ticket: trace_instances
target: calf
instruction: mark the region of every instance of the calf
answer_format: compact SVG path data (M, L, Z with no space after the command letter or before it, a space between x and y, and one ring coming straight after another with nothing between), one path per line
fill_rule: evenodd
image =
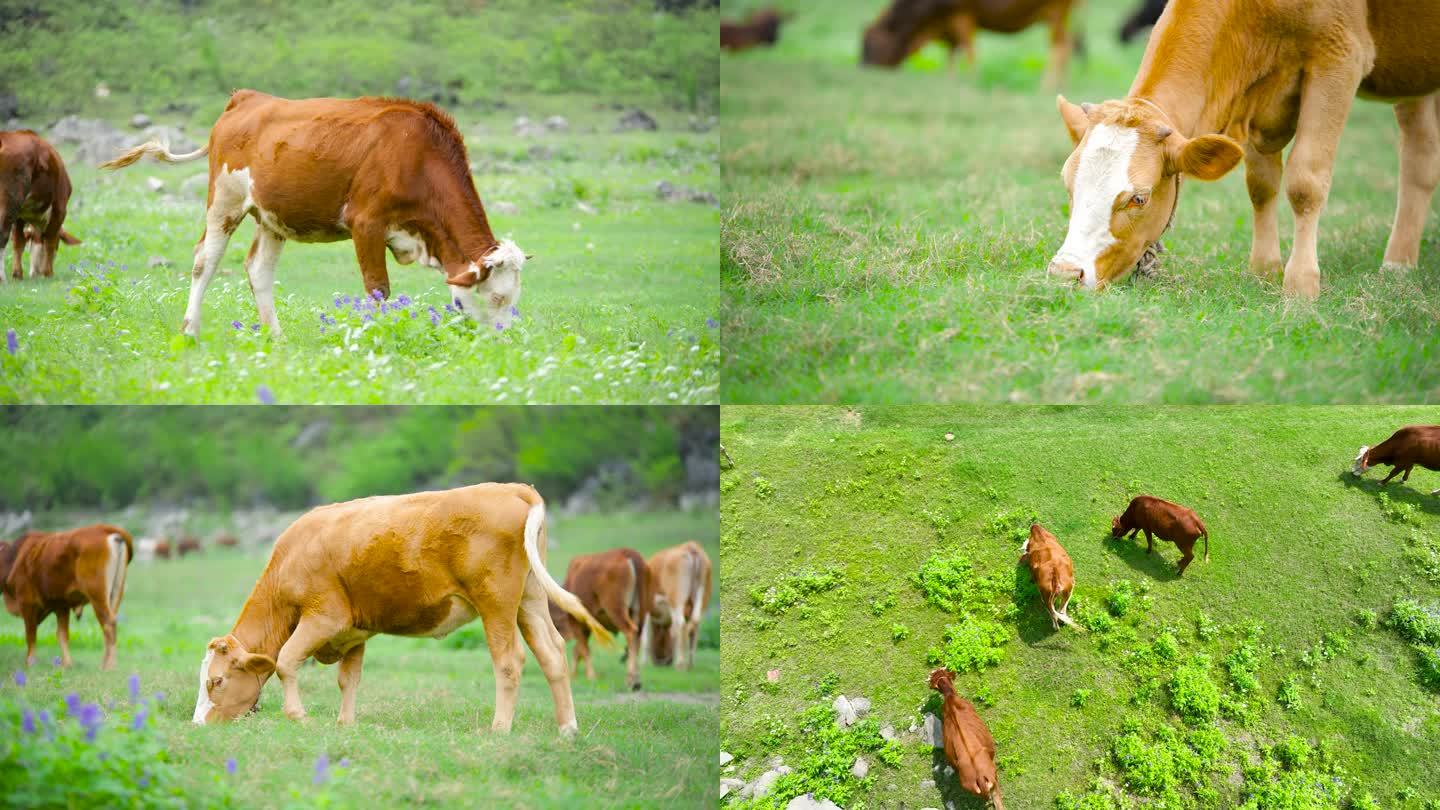
M698 631L712 586L710 560L698 543L690 541L683 544L662 550L648 560L655 583L653 604L650 609L650 620L645 628L643 646L652 663L667 665L674 663L676 669L687 669L692 666L698 641Z
M1004 810L997 778L994 739L971 703L958 696L953 685L953 673L942 667L932 671L929 681L930 688L939 691L943 698L942 719L943 744L946 757L955 771L958 782L964 790L978 797L991 800L996 810Z
M456 305L471 318L504 329L511 324L521 287L520 271L527 258L513 242L494 237L470 173L463 139L450 116L428 103L389 98L287 100L247 89L234 92L203 148L178 156L158 141L142 144L101 165L108 170L128 166L148 154L170 164L209 158L209 185L205 226L194 252L193 277L182 332L199 335L202 299L234 231L247 215L257 220L256 237L245 265L261 322L276 334L280 331L274 304L274 270L285 241L314 242L353 241L367 294L389 297L390 288L385 259L386 248L401 265L415 262L441 270Z
M1127 534L1131 537L1143 530L1147 539L1147 553L1153 553L1153 536L1157 536L1164 540L1174 542L1183 555L1179 563L1177 576L1181 576L1194 557L1192 550L1196 539L1203 537L1205 541L1205 562L1209 561L1208 534L1203 523L1193 510L1165 500L1146 495L1135 496L1124 513L1112 520L1112 536L1121 537Z
M765 9L753 12L741 22L720 22L720 46L723 50L740 51L762 46L773 46L778 40L779 30L783 17L773 9Z
M600 553L575 557L569 564L564 585L606 629L620 632L626 640L626 685L632 689L640 689L639 669L641 646L640 641L647 614L645 607L651 603L652 583L649 569L644 558L633 549L621 548ZM595 675L589 647L589 628L565 615L553 602L550 607L551 616L563 637L575 640L575 671L577 675L583 659L588 680L595 680Z
M85 603L91 605L104 635L104 651L101 668L107 671L115 666L116 619L124 590L127 567L133 555L133 543L129 534L120 528L102 524L61 532L29 532L10 544L0 544L0 588L7 611L24 620L26 640L26 667L33 666L37 627L49 614L55 613L62 666L71 665L69 649L69 623L71 610L78 619Z
M610 637L573 595L559 586L545 569L545 502L533 488L522 484L488 483L444 491L368 498L316 508L300 517L276 539L268 561L230 633L210 640L199 670L199 688L193 721L199 725L236 718L256 707L265 680L274 672L283 683L285 715L304 720L297 680L299 665L311 656L323 664L339 663L340 725L352 724L366 641L376 634L439 638L480 617L494 668L496 699L492 731L507 733L511 727L525 657L516 637L517 629L536 656L549 684L561 735L575 734L577 727L562 641L546 607L549 598L608 643Z
M1363 476L1372 465L1383 464L1392 465L1392 470L1379 484L1384 487L1398 474L1402 474L1402 483L1407 481L1412 468L1417 465L1430 470L1440 471L1440 425L1419 425L1403 427L1374 448L1362 446L1352 468L1352 473L1357 477ZM1440 488L1430 494L1440 494Z
M64 163L55 149L32 130L0 131L0 257L9 238L14 240L13 278L23 279L22 254L28 243L31 250L30 264L31 276L51 276L58 244L77 245L81 242L62 228L72 188Z
M1020 561L1028 566L1032 577L1040 592L1052 621L1052 627L1057 630L1061 622L1079 629L1066 612L1074 587L1074 569L1072 561L1055 536L1037 523L1030 526L1030 536L1022 546ZM1065 600L1057 611L1055 603L1061 596Z
M1046 85L1057 86L1063 78L1073 45L1067 28L1069 11L1076 0L894 0L877 20L865 29L862 44L862 64L894 68L933 39L940 41L949 47L948 65L953 71L956 49L963 49L970 64L974 62L973 36L976 29L1005 33L1017 33L1042 20L1049 26L1051 55L1046 77Z

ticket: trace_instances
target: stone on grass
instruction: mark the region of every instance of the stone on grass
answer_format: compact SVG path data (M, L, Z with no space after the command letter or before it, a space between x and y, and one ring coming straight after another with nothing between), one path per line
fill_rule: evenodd
M722 767L734 760L732 755L725 751L721 751L719 757L719 763Z
M740 791L745 785L743 780L732 778L722 778L720 781L720 798L723 799L730 793Z
M862 696L858 696L850 699L851 705L856 713L857 719L862 718L868 713L872 702L869 699Z
M167 258L160 256L150 256L147 262L147 267L152 268L166 268L172 266L172 262Z
M921 735L922 740L930 743L934 749L944 748L943 735L943 728L941 720L935 715L927 712L924 716L924 726Z
M569 128L567 119L559 115L552 115L545 119L544 125L547 130L554 132L562 132Z
M780 767L767 771L757 778L755 782L747 787L746 797L758 799L767 795L773 788L776 782L792 770L787 766Z
M840 810L839 806L828 799L816 799L813 794L807 794L793 798L786 806L784 810Z
M143 129L151 125L152 122L149 116L143 113L136 113L130 120L130 127L137 129Z
M638 109L632 109L623 115L617 123L616 130L621 132L638 130L651 131L658 130L658 124L650 115Z
M853 776L858 779L863 779L868 775L869 769L869 762L863 757L857 757L850 771Z
M882 738L888 741L894 741L897 737L897 733L893 725L887 723L886 725L882 726L879 732Z
M853 725L857 719L856 713L849 700L845 696L841 695L836 697L832 707L836 713L836 720L837 726L844 728Z
M163 190L165 186L164 181L157 177L151 176L146 179L146 186L153 192L159 192Z

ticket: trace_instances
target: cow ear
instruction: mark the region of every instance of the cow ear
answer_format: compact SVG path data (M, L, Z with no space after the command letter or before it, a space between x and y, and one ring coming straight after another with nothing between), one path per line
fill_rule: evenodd
M1232 139L1222 135L1211 134L1189 139L1171 138L1166 148L1167 166L1171 173L1180 173L1203 180L1212 181L1221 178L1236 166L1244 156L1242 148Z
M235 667L258 676L265 676L275 671L275 661L266 655L246 653L237 662Z
M1062 95L1057 95L1057 107L1067 130L1074 144L1078 145L1083 138L1090 125L1088 111L1085 107L1071 103Z
M491 274L490 268L485 266L483 262L478 262L467 266L459 272L447 275L446 283L452 286L461 287L472 287L486 280Z
M221 655L226 655L229 650L228 637L218 637L213 639L208 643L207 648Z

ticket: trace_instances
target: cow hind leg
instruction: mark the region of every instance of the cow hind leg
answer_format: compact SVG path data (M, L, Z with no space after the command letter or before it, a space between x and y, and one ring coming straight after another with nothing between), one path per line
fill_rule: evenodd
M32 614L25 614L23 618L25 626L26 653L25 666L28 668L34 665L35 655L36 638L39 624L43 617Z
M365 646L363 642L354 646L344 654L339 662L337 670L337 680L341 696L339 713L337 721L339 725L353 725L355 721L355 706L361 675Z
M390 288L385 258L387 243L384 226L357 219L351 226L352 238L367 294L372 296L378 291L382 298L389 298Z
M69 650L69 624L70 614L68 610L62 609L56 612L57 628L57 641L60 649L62 666L69 667L72 662Z
M88 596L91 606L97 622L101 628L104 640L104 652L100 669L109 671L114 668L116 661L116 644L117 640L116 613L104 598L97 598L93 591Z
M586 680L593 681L597 678L593 665L592 656L589 646L589 628L581 627L577 632L575 650L575 670L578 678L581 661L585 662Z
M512 727L520 680L519 657L517 653L518 640L516 634L518 606L516 611L503 610L492 606L482 617L488 647L491 654L496 686L496 696L491 731L498 733L509 733Z
M615 617L615 629L624 636L626 643L626 686L634 691L640 689L639 664L639 628L631 619L630 603L632 594L623 593L618 591L612 591L603 595L600 600L602 609L607 616Z
M1183 573L1194 558L1193 551L1194 541L1184 544L1176 543L1183 555L1178 565L1177 576L1183 576Z
M1052 12L1049 22L1050 36L1050 52L1044 83L1046 88L1054 90L1062 86L1066 75L1073 42L1068 30L1067 22L1068 10L1062 5L1057 5Z
M675 670L688 670L690 663L686 657L687 647L684 632L685 620L683 607L672 607L670 624L668 630L671 636L671 649L675 662Z
M519 627L525 642L534 653L549 685L555 707L555 718L561 734L567 736L575 734L578 729L564 648L564 640L551 620L548 608L547 595L532 574L527 576L519 621Z
M203 298L233 234L249 205L249 186L248 171L223 174L213 180L210 204L207 210L204 235L196 253L188 302L182 328L183 334L198 338Z
M246 265L246 269L256 304L260 322L278 337L281 331L274 305L274 278L276 265L285 242L284 238L262 226L257 226L257 231L251 250L251 256Z
M1417 263L1422 234L1430 202L1436 187L1440 182L1440 92L1427 97L1398 104L1394 108L1401 135L1399 190L1395 218L1383 260L1385 267L1414 267Z
M13 257L13 278L17 280L23 279L23 254L26 243L24 232L24 224L17 220L12 227ZM3 258L3 249L0 249L0 258Z

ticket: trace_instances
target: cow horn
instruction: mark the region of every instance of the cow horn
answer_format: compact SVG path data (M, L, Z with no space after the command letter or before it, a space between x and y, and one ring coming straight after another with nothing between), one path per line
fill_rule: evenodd
M1162 125L1157 128L1156 133L1157 140L1162 141L1169 137L1173 132L1172 128Z
M1083 112L1087 115L1091 114L1095 107L1093 103L1083 102L1079 105Z

